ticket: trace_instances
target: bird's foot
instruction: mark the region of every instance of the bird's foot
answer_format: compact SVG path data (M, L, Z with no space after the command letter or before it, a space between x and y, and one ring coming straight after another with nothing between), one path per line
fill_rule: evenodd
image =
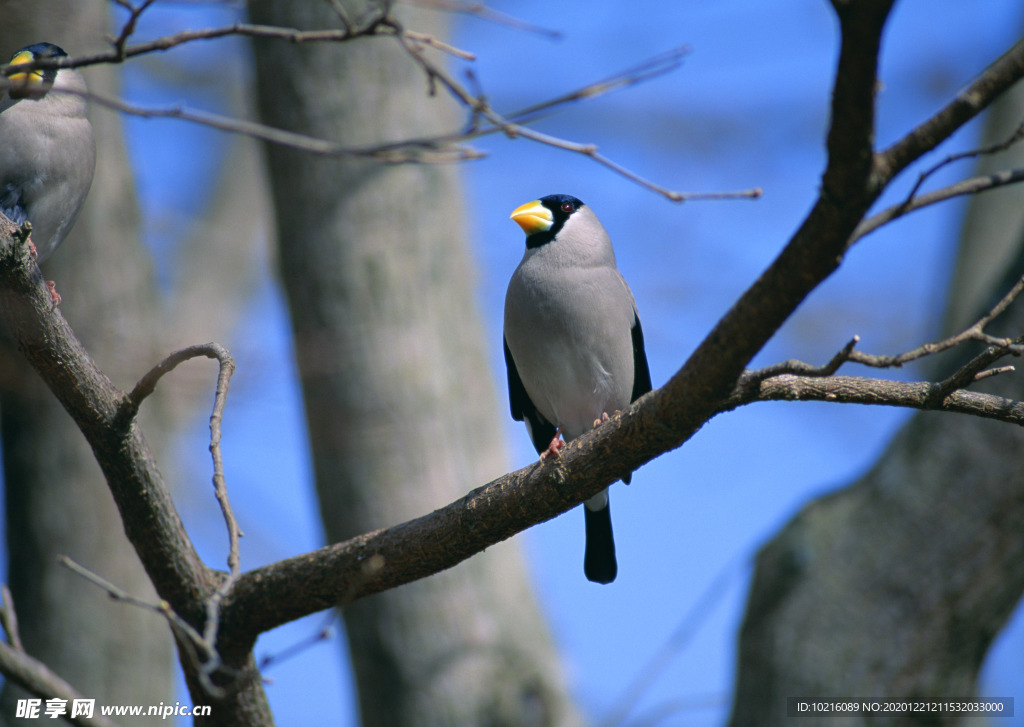
M542 462L550 456L558 457L561 449L565 444L560 437L561 437L562 431L559 426L547 449L540 453L540 459Z
M600 418L594 420L593 427L596 428L602 424L610 420L610 418L607 412L603 412Z
M51 297L53 310L55 309L61 304L62 300L61 296L57 292L55 288L55 281L47 280L46 285Z

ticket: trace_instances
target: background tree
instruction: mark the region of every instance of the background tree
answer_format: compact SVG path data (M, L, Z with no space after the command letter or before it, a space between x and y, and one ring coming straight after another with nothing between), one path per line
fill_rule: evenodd
M377 160L312 158L301 151L269 145L267 156L277 219L278 258L291 315L323 525L329 541L337 542L429 512L504 471L505 461L495 389L486 364L485 337L477 314L458 167L423 164L383 167ZM517 544L502 544L448 572L342 606L363 725L575 724L578 720L561 679L557 657L529 586ZM268 125L318 138L344 139L346 146L368 148L408 138L447 133L461 121L445 95L429 97L424 73L399 44L366 38L339 45L288 45L269 39L255 43L261 118ZM252 22L309 31L338 24L341 4L251 2ZM398 7L389 22L440 38L447 37L447 14ZM342 16L358 27L383 16L376 2L348 2Z

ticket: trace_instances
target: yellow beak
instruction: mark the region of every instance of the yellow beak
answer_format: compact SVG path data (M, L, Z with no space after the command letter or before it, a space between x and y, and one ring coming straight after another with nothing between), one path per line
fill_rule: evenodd
M528 235L545 231L551 228L553 221L553 216L551 211L541 204L540 200L534 200L516 208L510 216L522 229Z
M28 72L19 72L9 73L8 77L12 83L10 94L12 98L22 98L29 95L33 89L38 87L44 82L44 76L41 70L36 69ZM10 65L28 64L34 60L33 54L27 51L21 51L11 58Z

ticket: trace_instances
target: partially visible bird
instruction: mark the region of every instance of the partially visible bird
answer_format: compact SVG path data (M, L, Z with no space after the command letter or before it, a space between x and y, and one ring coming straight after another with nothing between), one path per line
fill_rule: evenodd
M95 147L91 125L86 116L85 82L81 74L72 68L20 71L16 66L40 59L60 58L68 56L62 48L50 43L39 43L22 48L12 56L7 76L11 84L0 97L0 212L19 225L28 220L32 225L31 238L40 263L55 251L74 225L90 188L95 168Z
M510 217L526 232L526 253L509 282L504 311L504 347L512 418L523 421L541 458L557 454L562 445L559 434L570 442L652 389L642 330L633 296L617 267L610 238L595 213L575 196L550 195L515 208ZM618 575L607 489L584 502L586 533L584 572L590 581L609 583Z

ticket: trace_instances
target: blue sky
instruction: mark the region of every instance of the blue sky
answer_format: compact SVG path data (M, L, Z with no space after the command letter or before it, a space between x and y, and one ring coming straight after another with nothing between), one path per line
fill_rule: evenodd
M544 132L599 145L604 154L662 185L694 193L763 187L761 200L673 204L577 155L495 135L474 143L490 155L464 167L473 251L479 266L477 294L488 336L497 393L505 396L500 330L505 285L523 252L522 234L507 218L514 206L547 193L566 192L582 198L599 214L615 243L620 266L638 299L655 386L669 378L720 316L778 252L814 201L822 167L830 85L837 49L837 26L827 1L805 0L619 3L521 0L491 6L564 33L560 40L470 18L459 18L453 43L479 56L471 66L496 109L513 110L618 72L662 51L685 44L691 51L675 72L640 86L573 106L539 124ZM899 410L809 404L764 404L724 415L707 424L689 443L638 471L631 486L612 488L620 574L612 587L593 586L581 574L582 517L574 511L519 536L579 703L596 725L612 717L630 685L658 653L663 663L628 714L626 724L722 724L728 712L735 646L754 551L810 499L851 480L872 463L908 414ZM242 555L245 568L310 549L321 544L282 298L268 279L253 296L247 315L227 343L239 359L225 437L226 468L233 501L248 537ZM922 212L861 243L836 275L816 291L756 360L759 365L793 357L821 363L857 333L869 352L899 352L934 337L938 329L962 203ZM1014 40L1024 23L1018 0L903 0L886 29L877 137L887 145L934 111ZM194 180L212 178L226 138L220 133L178 123L129 120L130 143L156 259L173 266L175 231L161 221L196 217L206 193ZM268 669L268 693L280 725L356 724L339 630L334 637ZM1020 616L1001 639L985 672L983 695L1024 697L1024 625ZM182 495L188 522L208 563L223 564L223 535L207 492ZM129 71L128 98L161 106L180 102L217 109L212 94L163 86L140 68ZM144 35L228 20L202 4L171 4L141 29ZM319 615L268 634L259 643L258 656L277 653L317 632L325 617ZM221 53L237 53L238 42L176 49L161 61L195 69ZM523 467L536 457L522 427L505 417L510 467ZM206 412L197 412L195 430L185 449L200 476L208 468ZM977 124L962 131L930 161L975 144ZM963 165L935 182L969 174ZM181 155L183 145L198 147L203 154ZM908 189L913 173L892 194Z

